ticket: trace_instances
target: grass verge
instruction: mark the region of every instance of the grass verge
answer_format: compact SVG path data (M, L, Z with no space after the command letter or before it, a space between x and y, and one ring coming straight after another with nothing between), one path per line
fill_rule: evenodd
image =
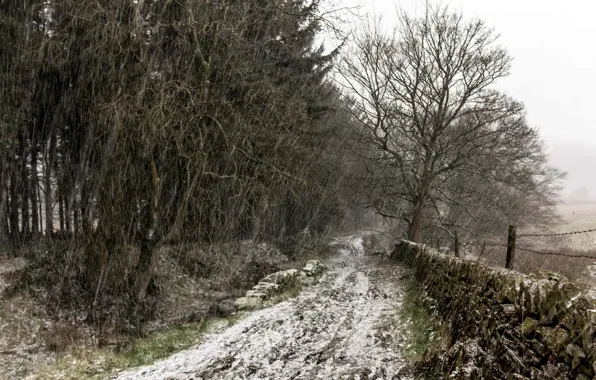
M421 360L424 356L436 350L447 340L448 334L448 328L433 311L434 308L432 300L428 298L412 277L406 277L401 280L402 289L404 290L403 304L399 313L399 318L406 340L405 353L409 361L414 362Z
M90 348L74 349L67 353L52 364L29 376L28 379L63 379L67 380L84 379L90 379L97 380L110 378L120 371L131 368L146 365L167 357L175 353L189 348L201 342L207 333L214 332L220 329L231 325L241 318L241 313L225 318L212 318L200 323L194 323L173 327L136 340L127 350L116 352L110 349L98 348Z
M247 313L241 312L225 318L211 318L201 323L194 323L173 327L136 340L128 349L118 352L111 349L91 348L74 349L64 355L54 363L31 375L26 379L53 379L76 380L82 379L95 380L109 379L120 371L149 364L168 357L175 353L192 347L200 343L207 333L214 333L232 325L242 318ZM266 301L265 308L298 296L302 290L302 286L295 284Z

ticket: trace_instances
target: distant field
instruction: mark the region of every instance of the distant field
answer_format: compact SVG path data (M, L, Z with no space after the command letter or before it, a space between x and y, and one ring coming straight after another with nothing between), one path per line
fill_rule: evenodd
M596 263L596 259L584 258L572 258L554 255L542 255L528 252L518 249L515 257L514 268L519 271L526 273L530 273L539 269L547 270L563 274L569 278L591 286L596 286L596 276L589 276L588 266ZM596 257L596 232L565 236L545 237L526 237L518 238L517 243L518 248L524 247L541 252L559 252L572 255L581 254ZM558 208L563 220L561 224L552 231L536 231L541 232L551 232L560 233L596 229L596 203L579 203L575 204L560 204ZM491 265L504 266L505 248L488 249L485 256L481 260Z
M557 232L577 231L581 230L596 229L596 203L585 203L581 204L560 204L558 208L561 215L564 219L564 223L557 230ZM590 233L574 235L569 236L568 239L562 239L562 243L567 245L570 248L576 250L596 251L596 232Z

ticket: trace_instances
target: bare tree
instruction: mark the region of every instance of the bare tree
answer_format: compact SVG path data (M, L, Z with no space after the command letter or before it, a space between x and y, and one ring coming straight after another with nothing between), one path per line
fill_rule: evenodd
M559 174L545 175L545 159L541 155L537 134L526 124L523 105L493 88L496 81L508 75L512 60L505 49L496 44L497 35L480 20L466 21L462 15L443 8L430 7L423 18L413 18L403 12L399 14L397 28L392 35L386 35L377 27L369 27L357 38L352 49L343 60L340 73L349 91L356 99L353 110L363 129L361 138L368 148L362 153L369 175L366 179L369 183L367 203L382 215L402 219L407 223L407 238L420 242L424 227L432 226L450 231L458 225L444 218L449 205L457 205L465 211L472 193L484 204L491 194L475 186L467 186L466 182L472 178L489 188L500 187L502 191L540 191L537 183L548 178L543 188L550 189ZM452 185L457 178L460 184L459 189Z

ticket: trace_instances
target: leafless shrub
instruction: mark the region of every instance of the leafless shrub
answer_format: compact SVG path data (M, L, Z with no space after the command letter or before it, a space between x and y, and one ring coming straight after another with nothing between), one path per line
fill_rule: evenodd
M50 351L63 352L73 346L84 344L84 335L79 330L79 326L70 323L56 322L50 326L47 330L43 332L42 337L45 345Z

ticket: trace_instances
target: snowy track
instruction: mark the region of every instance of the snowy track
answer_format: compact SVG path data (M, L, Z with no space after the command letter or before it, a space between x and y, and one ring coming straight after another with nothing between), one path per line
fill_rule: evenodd
M384 331L379 326L389 318L394 318L401 301L401 293L393 280L400 274L400 269L391 265L382 265L379 259L364 257L360 238L352 238L344 242L339 255L328 263L329 269L318 284L303 291L298 297L258 311L246 317L217 335L212 335L197 347L179 353L165 360L121 374L118 379L147 379L151 380L178 379L280 379L406 379L398 374L405 364L399 353L402 340L396 332Z

